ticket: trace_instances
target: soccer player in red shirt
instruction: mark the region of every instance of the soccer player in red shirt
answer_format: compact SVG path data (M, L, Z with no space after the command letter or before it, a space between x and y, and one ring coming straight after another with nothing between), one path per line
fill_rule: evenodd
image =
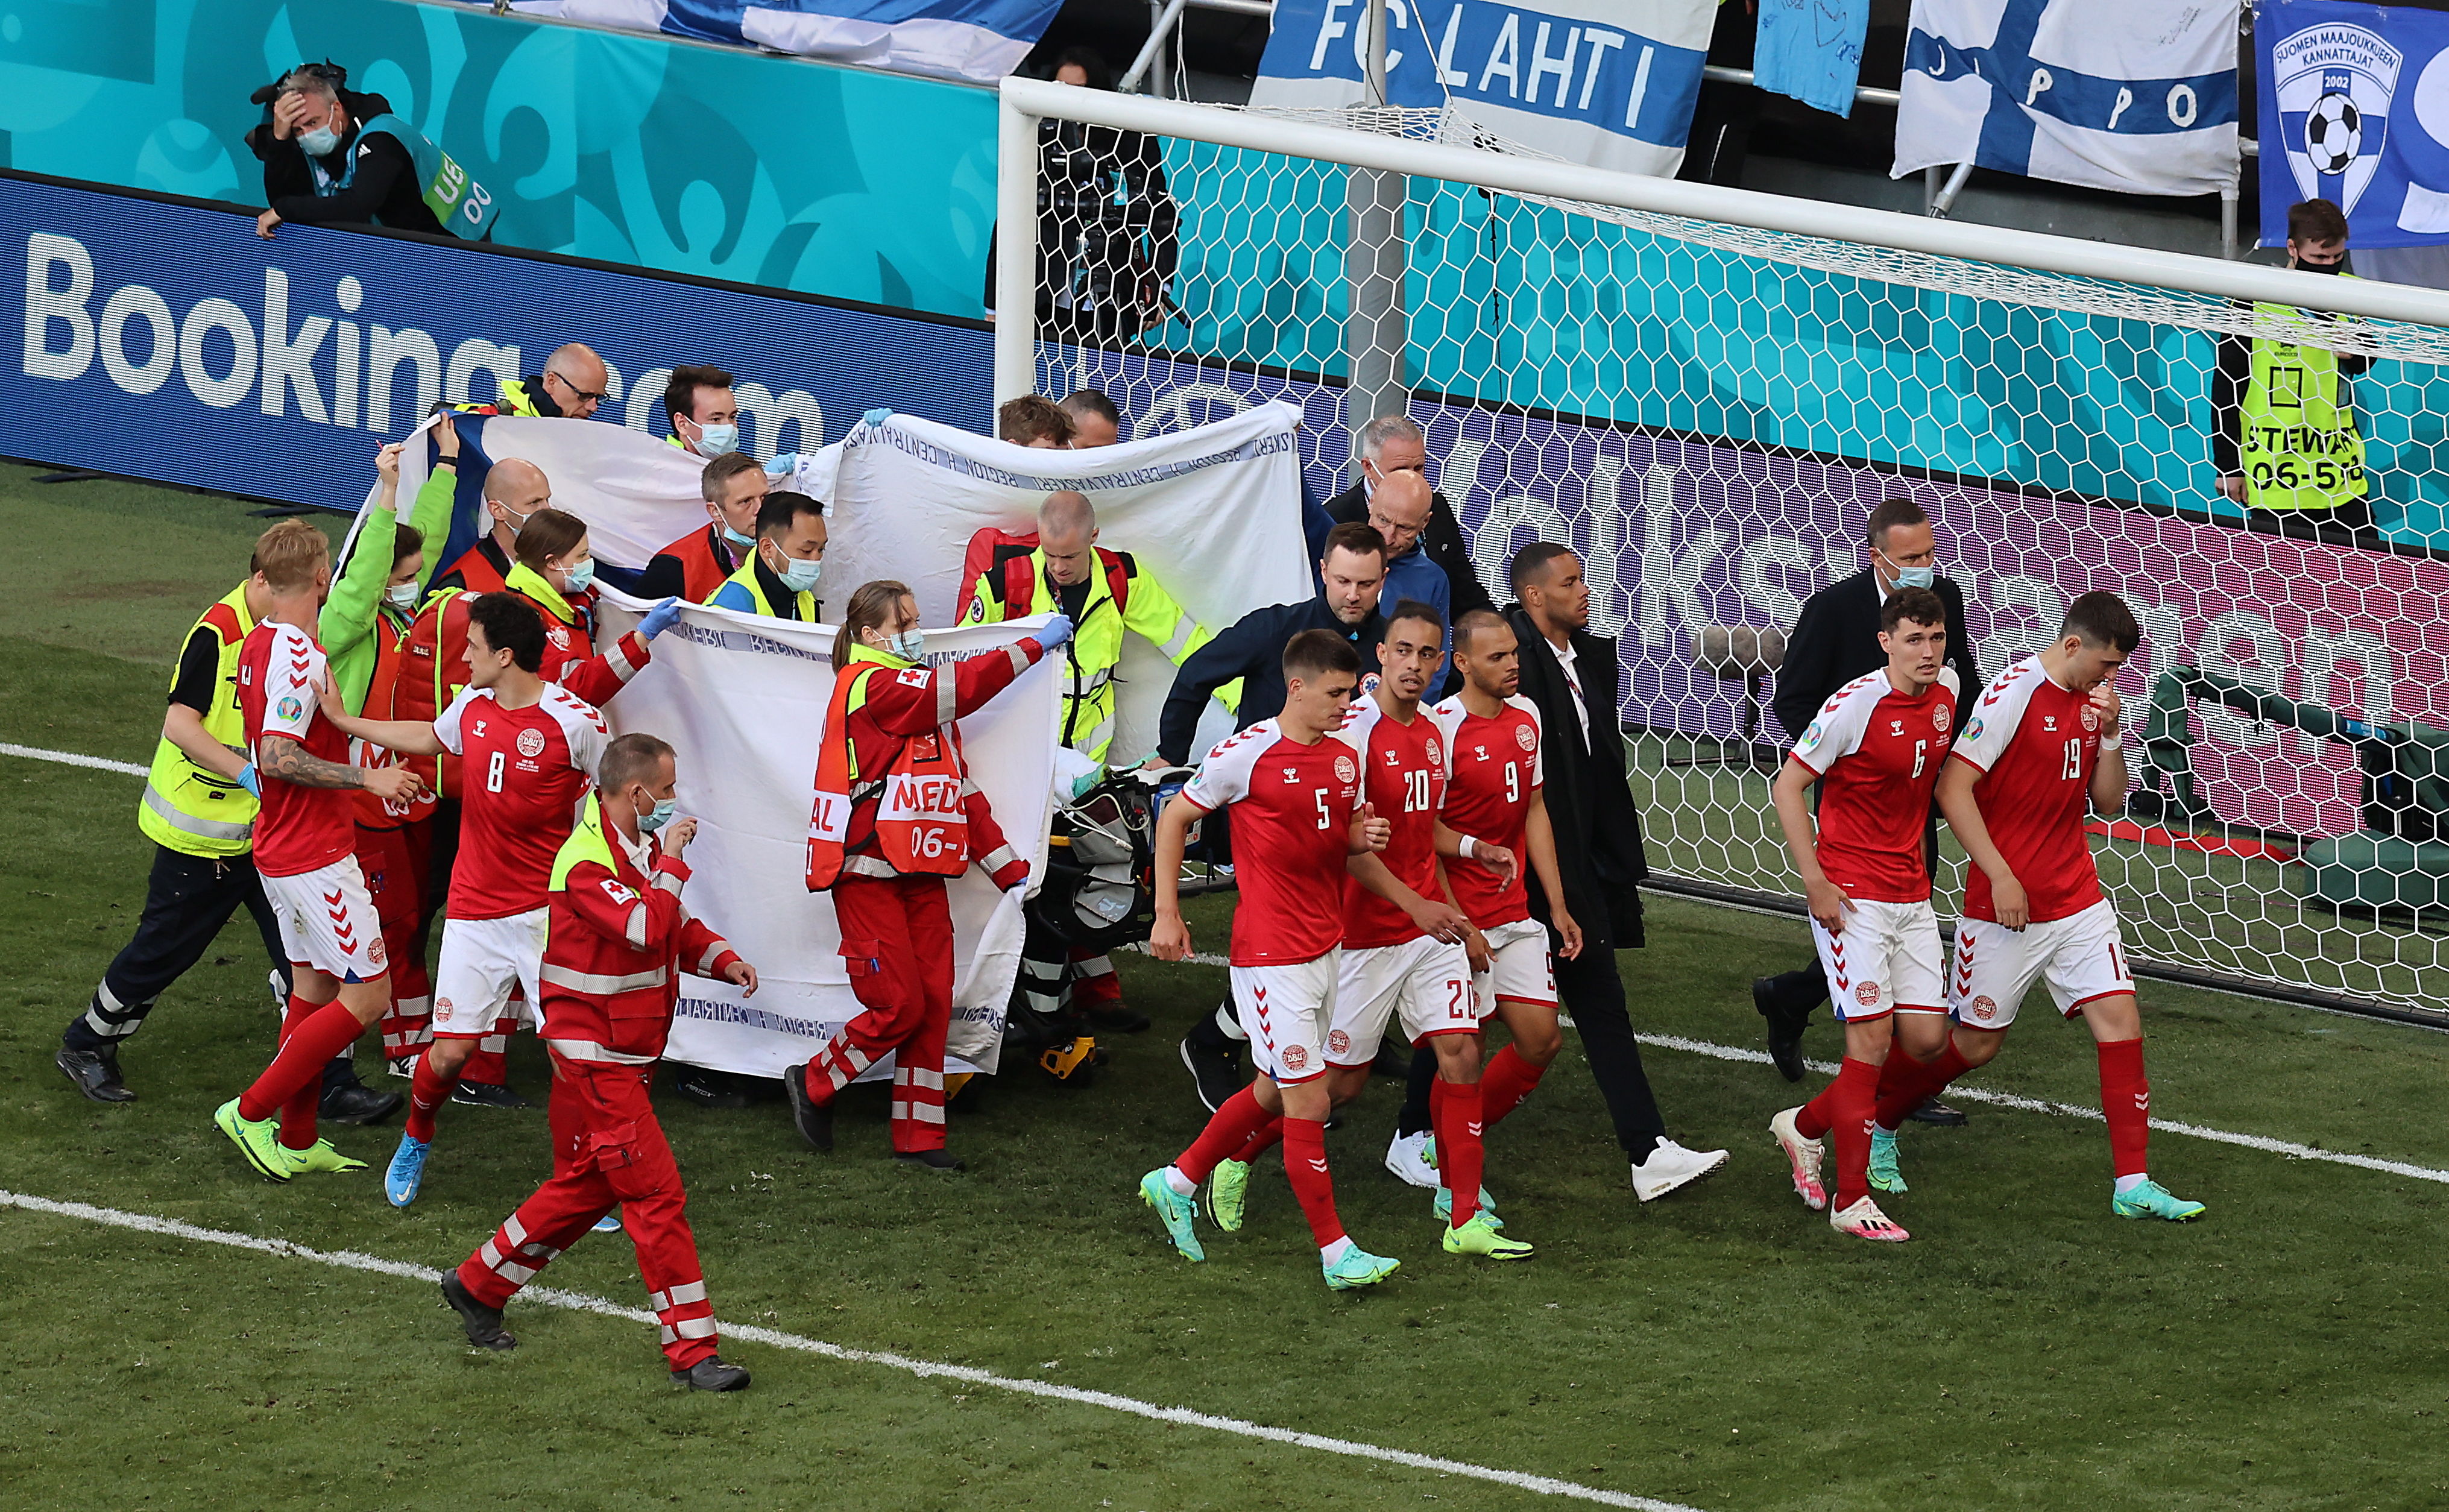
M294 969L280 1051L249 1090L218 1109L213 1119L260 1174L283 1182L303 1172L361 1169L316 1134L322 1068L383 1014L390 999L380 924L355 854L355 791L405 802L418 791L416 777L400 767L367 768L350 764L347 736L321 714L318 694L330 681L315 630L331 578L328 541L311 524L289 520L265 533L256 550L271 603L241 649L239 697L248 752L261 782L261 807L254 828L254 858Z
M2148 1174L2149 1100L2139 1013L2113 907L2102 893L2084 826L2086 804L2108 816L2122 810L2128 782L2114 674L2140 641L2140 629L2130 609L2113 593L2092 591L2073 601L2055 643L2006 669L1973 704L1936 793L1941 810L1973 864L1947 983L1954 1032L1933 1063L1908 1065L1894 1088L1883 1076L1876 1115L1880 1132L1891 1138L1904 1114L1951 1080L1995 1056L2031 985L2040 979L2064 1018L2083 1017L2096 1043L2103 1105L2112 1153L2113 1211L2118 1216L2186 1221L2202 1215L2206 1205L2173 1196Z
M1382 1281L1399 1264L1354 1246L1337 1216L1322 1136L1330 1108L1325 1054L1343 935L1342 893L1347 857L1385 848L1392 827L1360 801L1358 752L1336 733L1358 686L1359 653L1332 630L1310 630L1292 636L1282 657L1286 697L1281 713L1219 743L1159 820L1155 845L1156 918L1149 951L1163 960L1186 960L1192 944L1180 910L1178 883L1187 831L1200 816L1230 804L1240 869L1229 967L1232 992L1262 1076L1224 1101L1197 1140L1172 1163L1144 1175L1139 1189L1186 1259L1205 1259L1193 1229L1198 1183L1272 1120L1282 1117L1288 1176L1313 1231L1328 1287L1343 1290Z
M1838 1078L1809 1104L1776 1114L1769 1127L1791 1162L1795 1190L1813 1212L1827 1208L1832 1228L1867 1240L1902 1243L1910 1236L1880 1211L1869 1193L1870 1128L1893 1033L1926 1059L1938 1054L1946 1037L1945 966L1920 837L1956 723L1957 674L1946 665L1945 608L1929 589L1899 588L1881 605L1879 639L1889 665L1838 688L1798 739L1772 788L1775 806L1804 887L1814 940L1847 1041ZM1839 1187L1833 1206L1821 1183L1822 1137L1835 1132ZM1822 789L1816 834L1805 793L1815 782Z
M515 593L475 595L468 609L465 688L434 723L352 719L333 702L324 711L346 734L404 755L433 756L446 751L460 760L462 815L434 981L433 1038L416 1063L404 1134L386 1174L386 1196L396 1207L407 1207L417 1195L439 1106L449 1100L472 1052L504 1050L496 1026L517 987L531 1018L542 1001L539 977L550 916L549 877L611 736L600 711L540 675L548 646L546 626L536 608Z

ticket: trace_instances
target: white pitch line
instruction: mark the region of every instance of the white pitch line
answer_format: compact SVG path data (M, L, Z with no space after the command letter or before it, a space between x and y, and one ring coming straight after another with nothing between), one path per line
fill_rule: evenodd
M2208 1140L2299 1159L2332 1163L2449 1185L2449 1172L2393 1160L2327 1150L2260 1135L2232 1132L2184 1122L2154 1118L2150 1121L2150 1130ZM2097 1109L2033 1098L1957 1082L1945 1089L1947 1098L1978 1102L2021 1111L2104 1121L2104 1115ZM1672 1036L1636 1035L1642 1045L1686 1052L1729 1061L1766 1064L1771 1059L1764 1052ZM1809 1060L1804 1063L1813 1070L1833 1076L1840 1068L1824 1061Z
M848 1363L880 1366L928 1379L941 1379L1119 1412L1158 1422L1498 1484L1529 1492L1644 1512L1700 1512L1688 1505L1598 1488L1539 1475L1485 1466L1352 1441L1313 1434L1053 1383L1003 1377L979 1368L844 1347L778 1329L724 1324L722 1331L734 1338ZM439 1283L439 1270L353 1251L324 1251L297 1244L76 1202L66 1202L0 1190L0 1206L426 1283ZM518 1294L523 1300L653 1327L655 1315L602 1298L546 1287L528 1287Z
M147 768L142 766L77 753L58 751L0 742L0 754L86 767L139 777L147 775Z

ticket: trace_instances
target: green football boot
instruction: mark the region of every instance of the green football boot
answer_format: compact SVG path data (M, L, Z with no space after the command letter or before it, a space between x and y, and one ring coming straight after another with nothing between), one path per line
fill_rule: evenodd
M1399 1268L1399 1260L1373 1255L1354 1245L1337 1262L1321 1264L1323 1277L1331 1290L1346 1290L1373 1285L1380 1282Z
M1474 1255L1503 1261L1527 1259L1534 1252L1531 1245L1503 1236L1495 1228L1488 1212L1482 1210L1459 1228L1447 1228L1442 1242L1446 1253Z
M1157 1212L1171 1242L1184 1257L1194 1262L1204 1262L1205 1255L1192 1229L1197 1208L1194 1198L1176 1192L1167 1180L1164 1168L1144 1174L1139 1190L1144 1201Z
M1212 1219L1221 1231L1237 1232L1243 1229L1250 1170L1249 1164L1228 1158L1218 1163L1210 1176L1208 1192L1208 1207Z
M1897 1162L1897 1134L1875 1127L1872 1134L1868 1168L1868 1185L1876 1191L1891 1193L1902 1193L1910 1190Z
M268 1179L284 1182L292 1178L289 1157L278 1144L278 1119L248 1120L240 1115L240 1100L235 1097L216 1110L212 1121L236 1145L249 1165Z
M2152 1180L2147 1178L2125 1194L2112 1196L2112 1212L2119 1216L2129 1218L2158 1218L2174 1222L2187 1222L2202 1216L2208 1210L2204 1203L2176 1197Z

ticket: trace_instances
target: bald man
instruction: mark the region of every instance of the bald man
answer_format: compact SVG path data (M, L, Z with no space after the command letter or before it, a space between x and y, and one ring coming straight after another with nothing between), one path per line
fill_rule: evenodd
M515 539L528 518L551 505L550 485L543 470L526 459L505 458L490 468L482 483L484 505L492 523L491 531L428 584L428 593L448 590L480 592L501 591L515 556ZM456 440L453 435L438 466L456 465ZM436 429L437 437L451 430L447 421Z
M1413 599L1435 608L1444 630L1437 673L1431 681L1431 697L1442 697L1451 672L1452 584L1446 572L1432 560L1421 545L1433 514L1434 492L1421 471L1390 472L1370 494L1367 500L1367 521L1387 543L1388 559L1380 601L1388 605Z
M1078 629L1064 652L1063 744L1098 764L1109 763L1115 730L1114 673L1122 656L1126 631L1138 633L1178 665L1211 637L1129 553L1097 547L1097 515L1087 496L1072 491L1051 494L1040 507L1033 539L990 530L972 544L974 560L981 544L990 544L986 568L964 594L959 620L966 624L996 623L1061 610ZM1058 1018L1067 977L1075 1001L1096 1028L1134 1031L1147 1027L1147 1018L1123 1007L1110 964L1101 953L1075 951L1033 923L1024 945L1018 1004L1045 1021Z
M597 353L582 342L569 342L553 350L539 375L502 382L499 403L461 403L450 407L464 412L532 417L590 419L604 399L618 397L616 375Z

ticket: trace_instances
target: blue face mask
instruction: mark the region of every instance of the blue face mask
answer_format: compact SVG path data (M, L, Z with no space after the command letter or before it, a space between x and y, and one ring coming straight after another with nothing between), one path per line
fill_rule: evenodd
M794 592L812 591L820 579L821 565L820 560L807 560L785 557L777 575L786 589Z
M918 629L912 629L890 637L888 644L890 650L896 655L909 661L916 662L922 659L924 649L924 631Z
M339 145L340 134L327 126L299 134L297 139L302 150L311 157L320 158L329 155Z
M1936 572L1935 566L1926 565L1919 567L1898 567L1896 586L1900 589L1926 589L1931 587L1935 581Z
M595 573L595 563L591 557L567 572L565 592L575 593L583 591L590 586Z
M700 456L709 458L720 456L737 449L740 432L736 423L710 423L701 427L701 438L697 448Z
M722 537L735 550L745 552L753 550L757 539L752 535L742 534L731 529L726 522L720 525Z
M639 829L644 833L652 834L667 824L676 813L676 799L665 799L658 802L650 813L639 816L637 822Z

